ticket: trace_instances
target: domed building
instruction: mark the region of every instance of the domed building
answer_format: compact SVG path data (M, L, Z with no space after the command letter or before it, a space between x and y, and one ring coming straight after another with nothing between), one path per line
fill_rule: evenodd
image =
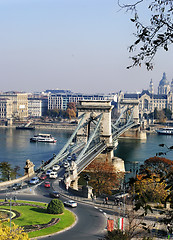
M167 80L165 72L164 71L162 78L159 83L158 89L158 93L156 95L154 92L154 88L153 81L151 80L149 85L149 89L147 90L142 90L142 92L134 93L124 93L122 92L118 94L117 101L118 111L121 111L122 106L121 105L121 100L136 100L138 101L139 115L139 119L147 118L147 114L154 112L155 109L159 110L159 111L166 108L171 110L173 117L173 79L170 87L169 81Z
M166 94L167 95L170 91L170 86L168 80L167 80L165 72L164 71L163 76L160 82L159 83L158 90L158 94Z

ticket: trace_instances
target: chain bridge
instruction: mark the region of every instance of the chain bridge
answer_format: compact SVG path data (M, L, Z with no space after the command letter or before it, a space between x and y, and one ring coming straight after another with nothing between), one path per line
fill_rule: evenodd
M70 186L77 181L78 177L77 176L95 159L99 156L101 156L105 159L112 161L113 155L114 150L118 143L118 137L126 131L134 126L139 125L138 102L132 102L128 103L126 102L122 103L121 113L119 117L116 122L112 123L111 118L111 112L113 107L110 101L102 101L82 101L77 105L78 113L78 124L76 128L67 142L57 155L46 165L43 168L44 172L55 164L61 162L69 156L75 155L75 160L71 166L66 174L66 183Z

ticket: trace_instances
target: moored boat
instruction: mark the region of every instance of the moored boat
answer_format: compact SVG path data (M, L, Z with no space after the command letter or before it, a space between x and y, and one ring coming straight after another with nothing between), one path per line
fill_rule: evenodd
M35 127L27 126L29 127L22 125L21 126L17 126L16 129L19 130L35 130Z
M33 142L41 142L52 143L56 143L57 140L50 134L41 134L41 133L37 135L34 135L34 137L30 138L30 141Z
M156 129L156 132L159 134L169 135L173 135L173 128L159 128L161 129Z

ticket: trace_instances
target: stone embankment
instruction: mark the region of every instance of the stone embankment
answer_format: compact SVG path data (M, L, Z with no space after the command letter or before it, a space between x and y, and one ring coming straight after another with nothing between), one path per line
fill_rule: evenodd
M75 127L76 129L76 124L74 124L66 122L59 123L55 122L35 122L30 125L31 127L35 127L35 129L52 129L65 130L74 131ZM22 121L18 122L13 122L13 124L12 125L8 125L3 122L0 123L0 127L7 128L16 128L17 126L21 126L22 124L26 124L26 122L21 122Z

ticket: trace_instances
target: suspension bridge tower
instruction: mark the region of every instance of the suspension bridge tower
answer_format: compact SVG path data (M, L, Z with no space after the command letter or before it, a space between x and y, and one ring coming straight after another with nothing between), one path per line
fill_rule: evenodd
M99 139L100 142L105 142L107 146L106 150L103 152L103 156L102 156L105 160L105 155L106 153L106 158L110 161L112 161L113 154L114 144L112 140L111 118L111 113L113 106L112 106L110 101L108 100L102 100L88 101L90 100L82 101L84 100L80 101L77 107L78 111L78 117L83 116L81 115L85 114L83 121L84 121L83 127L78 130L77 137L77 142L84 142L87 144L88 140L92 134L93 130L98 123L99 120L100 122L97 133L95 135L95 139ZM100 154L99 158L100 158L102 154Z

